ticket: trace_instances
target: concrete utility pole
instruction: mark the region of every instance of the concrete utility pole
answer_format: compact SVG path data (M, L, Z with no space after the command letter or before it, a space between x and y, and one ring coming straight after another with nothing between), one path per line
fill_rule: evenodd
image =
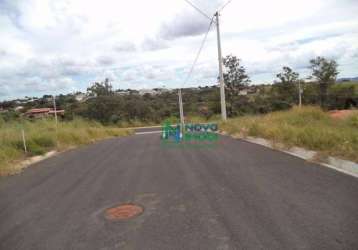
M225 89L223 75L223 64L222 60L221 43L220 37L219 18L219 12L216 12L215 16L216 16L217 36L218 55L219 63L219 70L220 88L221 108L221 110L222 120L225 121L227 120L226 105L225 96Z
M56 104L56 100L54 95L53 98L53 105L55 120L56 125L56 129L57 131L58 124L57 113Z
M27 155L27 148L26 143L25 132L23 128L22 131L22 137L24 149L24 151Z
M299 93L299 107L303 106L302 105L302 92L303 92L301 88L301 82L299 79L298 83Z
M183 134L184 128L184 117L183 110L182 95L181 89L179 89L178 92L179 103L180 119L181 131L181 135Z

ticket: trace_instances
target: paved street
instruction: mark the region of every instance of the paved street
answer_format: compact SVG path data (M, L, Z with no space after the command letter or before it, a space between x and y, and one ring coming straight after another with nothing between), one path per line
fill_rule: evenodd
M154 249L316 249L358 249L358 179L312 163L307 162L289 155L246 142L221 136L218 146L211 148L164 148L160 146L159 134L143 134L117 139L111 139L63 153L32 166L19 175L0 179L0 250L24 249ZM104 219L104 210L121 203L134 203L144 207L142 215L129 220L112 222Z

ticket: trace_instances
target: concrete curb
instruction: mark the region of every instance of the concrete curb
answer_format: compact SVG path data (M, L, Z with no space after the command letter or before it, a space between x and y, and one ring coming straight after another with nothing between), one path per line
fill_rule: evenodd
M28 167L33 164L37 163L58 154L59 152L54 150L46 153L44 155L34 156L24 160L17 164L15 168L14 167L14 172L8 175L11 175L19 173L24 169Z
M236 139L241 139L248 142L260 145L286 153L305 160L309 161L313 161L323 166L327 167L354 177L358 178L358 164L354 162L340 159L335 157L327 157L326 162L316 161L319 157L318 152L304 149L299 147L293 147L289 149L282 150L282 144L278 144L279 147L275 147L273 142L262 138L250 137ZM236 138L235 135L231 137Z

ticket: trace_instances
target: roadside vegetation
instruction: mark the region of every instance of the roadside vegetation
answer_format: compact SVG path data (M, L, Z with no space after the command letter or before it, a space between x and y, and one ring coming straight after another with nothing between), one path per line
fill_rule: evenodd
M282 143L288 147L297 146L320 152L324 156L334 156L358 162L358 110L348 117L343 119L332 118L328 113L323 111L319 107L307 106L302 108L296 107L287 111L273 112L265 115L247 116L230 119L225 123L220 124L220 129L231 135L242 137L251 136L264 138L270 140L274 143Z
M225 70L224 77L227 113L230 120L221 126L229 133L264 137L291 146L295 145L358 161L357 134L357 115L343 120L333 120L326 112L330 110L345 110L358 108L358 83L352 78L336 80L339 75L337 61L321 57L312 58L307 64L311 70L311 76L303 78L289 66L284 66L277 74L273 84L251 85L250 77L240 59L232 54L223 58ZM101 82L95 82L90 85L85 93L81 92L55 96L56 110L65 110L56 132L53 120L40 120L30 121L27 111L36 108L53 108L53 96L45 95L41 98L28 98L0 102L0 173L8 171L13 161L25 158L21 135L22 128L24 129L27 141L28 155L38 155L55 148L61 149L89 143L95 140L113 136L119 136L128 133L125 128L160 125L165 121L173 123L179 122L179 111L177 90L158 88L148 91L113 89L108 78ZM221 120L220 92L218 86L210 86L182 89L185 123L217 122ZM294 107L300 104L306 106L299 109Z
M63 150L74 147L91 143L97 140L111 137L124 136L130 134L129 130L124 129L112 126L105 126L97 122L77 118L71 121L58 122L57 130L53 119L42 119L31 121L20 119L5 122L0 116L0 175L6 175L16 172L17 163L29 156L41 155L52 150ZM22 130L24 131L26 142L27 153L25 153L22 135Z
M307 105L321 106L325 110L358 108L358 84L353 78L347 79L340 78L337 82L338 66L336 62L327 58L316 57L306 63L311 70L309 77L303 77L293 68L285 66L278 70L273 84L251 84L250 77L240 59L232 54L223 58L225 70L224 77L227 113L230 118L247 115L265 114L276 111L287 110L300 103ZM178 94L177 89L156 88L152 90L114 89L109 79L103 81L91 83L84 93L79 92L55 96L57 109L64 110L64 120L70 121L78 117L99 122L105 125L124 127L132 127L158 125L165 120L174 120L179 117ZM217 85L182 89L184 114L187 121L189 117L205 121L215 120L221 114L220 93ZM50 94L39 98L34 97L0 102L0 114L6 122L20 117L28 111L35 108L53 108L53 98Z

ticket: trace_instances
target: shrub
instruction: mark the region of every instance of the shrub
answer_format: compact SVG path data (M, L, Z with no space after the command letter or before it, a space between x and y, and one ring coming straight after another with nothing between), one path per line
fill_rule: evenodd
M240 133L245 137L246 133L242 131L248 131L248 135L253 136L262 137L271 140L284 143L288 146L300 146L308 149L320 151L323 153L348 159L358 161L358 115L351 116L345 120L334 120L326 113L317 107L305 107L299 108L295 107L288 111L274 112L266 115L258 116L253 116L231 119L228 122L220 124L220 128L230 134L235 134Z
M48 136L44 136L34 137L32 140L33 142L41 147L48 148L54 147L56 144L54 137L53 137L49 135Z
M60 149L65 149L69 147L81 145L90 143L96 140L116 136L123 136L131 133L127 130L114 127L106 127L96 122L88 121L81 119L75 119L72 121L59 122L57 130L53 119L35 120L33 122L17 120L18 121L4 122L0 123L1 128L0 133L0 175L7 174L13 172L15 168L14 161L25 157L24 149L21 131L23 128L25 132L27 150L29 155L40 155L57 147Z

